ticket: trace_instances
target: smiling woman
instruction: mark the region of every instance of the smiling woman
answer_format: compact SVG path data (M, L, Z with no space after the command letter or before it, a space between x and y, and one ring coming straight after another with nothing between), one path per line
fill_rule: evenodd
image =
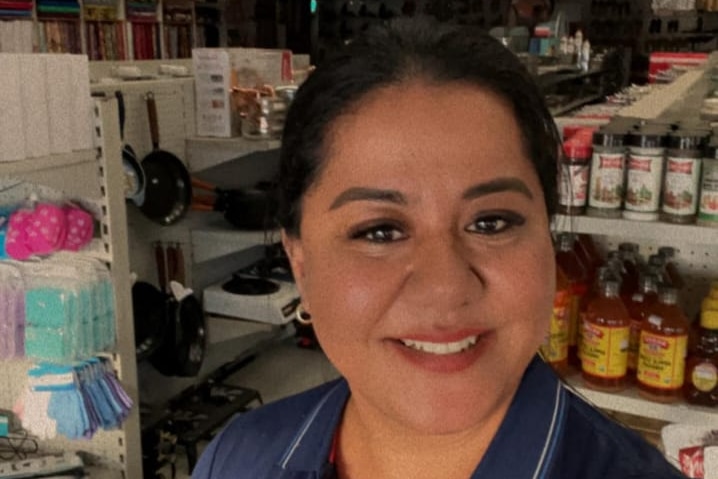
M343 377L336 381L253 411L232 422L209 447L194 472L194 478L340 478L345 479L422 478L680 478L651 445L606 418L564 388L551 369L536 356L551 314L555 274L549 218L554 213L558 143L555 127L530 76L508 50L484 33L407 22L369 34L317 69L297 93L285 127L281 157L279 217L283 239L302 298L302 308L310 314L321 346Z

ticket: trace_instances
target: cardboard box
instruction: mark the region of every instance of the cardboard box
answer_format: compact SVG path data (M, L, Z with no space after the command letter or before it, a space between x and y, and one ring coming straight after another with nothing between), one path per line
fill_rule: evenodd
M256 88L265 85L277 86L292 83L292 53L288 50L282 50L247 48L201 48L192 50L193 67L195 76L196 119L197 136L227 137L240 136L239 119L230 102L230 91L232 87Z

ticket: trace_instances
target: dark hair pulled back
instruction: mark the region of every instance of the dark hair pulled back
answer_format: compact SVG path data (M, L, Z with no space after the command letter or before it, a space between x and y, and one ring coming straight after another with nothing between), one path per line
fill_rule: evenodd
M327 155L327 140L335 120L352 109L367 94L382 87L417 80L441 84L463 83L485 88L495 93L511 106L523 137L525 150L539 177L549 215L555 213L556 197L556 171L560 142L553 120L533 79L518 58L497 40L480 30L447 26L423 21L399 21L389 27L371 30L323 62L301 86L287 115L282 142L278 183L278 223L290 235L300 235L301 205L303 196L320 174ZM477 123L492 119L476 117Z

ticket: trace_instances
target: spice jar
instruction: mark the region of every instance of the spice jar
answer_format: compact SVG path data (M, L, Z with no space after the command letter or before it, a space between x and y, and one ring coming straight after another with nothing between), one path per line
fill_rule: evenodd
M630 220L655 221L659 219L659 206L665 150L665 141L666 129L645 127L629 135L628 145L629 149L626 170L626 184L623 217Z
M718 144L712 144L705 148L702 163L702 176L700 190L700 200L698 210L697 224L704 226L718 227Z
M621 208L623 197L626 155L624 142L626 137L622 130L612 130L606 129L596 131L593 135L593 153L591 163L587 215L592 216L617 218L621 216Z
M666 222L686 224L695 222L698 200L702 150L706 137L705 133L700 131L691 131L679 130L668 135L666 152L665 173L662 186L661 220Z
M568 215L582 215L585 211L588 188L589 169L592 150L591 145L587 143L585 139L573 137L563 143L564 154L559 169L559 212Z

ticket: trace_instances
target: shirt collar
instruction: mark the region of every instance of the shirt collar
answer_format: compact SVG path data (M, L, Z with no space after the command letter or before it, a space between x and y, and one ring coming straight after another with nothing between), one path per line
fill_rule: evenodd
M541 479L549 472L565 419L566 392L550 367L537 357L530 363L504 420L472 478L479 479L501 477L521 477ZM277 467L277 476L283 479L296 478L319 478L326 467L333 438L339 424L349 393L348 383L342 378L323 396L308 416L284 453Z

